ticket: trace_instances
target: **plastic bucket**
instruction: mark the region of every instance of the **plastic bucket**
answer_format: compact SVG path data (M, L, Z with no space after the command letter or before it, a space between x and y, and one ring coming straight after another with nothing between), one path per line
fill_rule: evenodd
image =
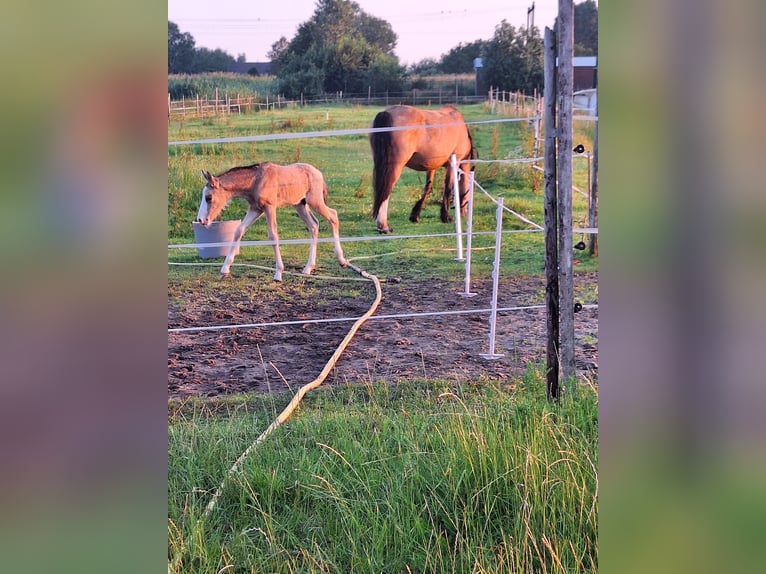
M234 238L234 233L237 227L240 223L240 220L225 220L221 221L214 221L207 228L198 222L193 222L194 237L197 244L211 243L232 242ZM227 244L222 246L200 247L197 248L199 257L205 259L224 257L228 254L230 248ZM234 255L239 255L239 247L236 247Z

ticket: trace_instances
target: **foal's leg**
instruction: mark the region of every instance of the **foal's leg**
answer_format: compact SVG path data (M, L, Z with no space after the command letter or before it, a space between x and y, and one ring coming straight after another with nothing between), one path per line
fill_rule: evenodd
M421 198L417 201L413 207L409 218L411 222L416 223L420 221L420 215L425 202L432 190L433 181L435 170L428 170L426 176L426 183Z
M326 219L331 226L334 244L334 252L340 266L344 268L348 265L348 261L344 256L339 236L339 221L337 211L331 208L325 204L323 199L319 199L312 196L306 196L309 206ZM316 244L317 239L313 240Z
M267 230L269 240L274 242L273 246L275 258L275 265L276 269L274 277L274 281L281 281L284 267L278 243L279 239L277 230L276 207L269 205L263 208L266 216Z
M295 205L295 208L301 218L305 223L309 232L311 240L309 251L309 255L307 263L302 272L303 274L308 275L315 269L319 227L318 222L305 203L302 202Z
M236 229L234 235L234 241L228 253L220 272L224 276L229 275L231 265L234 259L236 250L239 245L241 239L245 232L263 213L262 211L255 209L250 209Z

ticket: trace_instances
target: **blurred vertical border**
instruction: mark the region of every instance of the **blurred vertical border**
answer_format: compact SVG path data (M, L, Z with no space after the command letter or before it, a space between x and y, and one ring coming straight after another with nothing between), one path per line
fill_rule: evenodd
M599 6L600 242L600 343L599 566L602 573L762 572L766 558L766 411L766 377L762 362L766 348L766 276L763 251L766 226L766 190L763 173L763 153L766 34L766 4L758 1L652 0L602 2Z
M162 572L166 558L166 252L166 4L153 2L70 1L29 3L12 0L4 4L0 38L2 66L0 153L3 216L0 225L0 316L0 505L0 570L7 572Z

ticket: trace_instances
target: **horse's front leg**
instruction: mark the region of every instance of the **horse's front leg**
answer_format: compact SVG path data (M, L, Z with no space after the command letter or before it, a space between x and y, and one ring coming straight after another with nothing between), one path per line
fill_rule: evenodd
M284 266L279 247L279 238L277 229L276 212L276 207L272 206L268 206L264 208L266 219L268 237L270 241L273 241L273 246L275 258L275 270L274 281L281 282Z
M449 210L450 206L450 202L452 195L452 184L453 180L451 167L446 169L440 217L441 215L441 221L445 223L449 223L453 221L452 217Z
M237 227L235 231L232 245L230 248L220 272L222 275L227 276L230 272L230 267L234 260L236 251L239 246L240 241L246 230L261 216L263 212L259 210L250 209Z
M460 202L461 216L464 217L467 215L467 207L469 196L472 190L473 172L470 171L470 164L465 164L465 166L461 166L462 173L459 179L460 184L459 188L460 194Z
M420 215L423 207L428 197L432 190L433 180L435 171L429 169L426 176L426 183L421 198L417 201L413 207L409 218L411 222L416 223L420 221Z

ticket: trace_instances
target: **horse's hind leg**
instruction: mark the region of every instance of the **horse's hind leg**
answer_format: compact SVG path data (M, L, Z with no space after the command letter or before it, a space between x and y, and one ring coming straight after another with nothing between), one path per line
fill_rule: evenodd
M249 210L241 222L237 227L234 234L232 246L230 248L220 272L224 276L229 275L231 265L235 257L236 250L242 237L247 229L264 213L259 210Z
M302 272L304 275L310 275L315 268L319 226L318 221L306 205L304 200L295 206L296 211L306 225L309 232L311 241L309 249L309 255L307 263Z
M426 182L421 198L416 202L412 209L409 219L411 222L416 223L420 221L420 215L425 202L432 190L434 175L435 171L427 171Z
M378 231L385 234L390 233L394 230L389 227L387 220L388 204L393 188L401 175L404 165L399 166L391 166L385 174L385 181L382 188L375 188L375 203L374 214L376 217L376 226ZM375 176L376 181L375 186L380 185Z
M337 211L326 205L323 200L306 197L309 202L309 206L327 220L331 227L334 245L334 252L340 266L345 268L348 264L343 252L339 236L339 221ZM315 237L314 244L318 241Z
M284 266L279 247L279 238L277 229L276 212L276 208L269 204L264 210L266 215L267 229L269 240L274 242L273 246L275 258L275 265L276 269L274 277L274 281L281 281Z

